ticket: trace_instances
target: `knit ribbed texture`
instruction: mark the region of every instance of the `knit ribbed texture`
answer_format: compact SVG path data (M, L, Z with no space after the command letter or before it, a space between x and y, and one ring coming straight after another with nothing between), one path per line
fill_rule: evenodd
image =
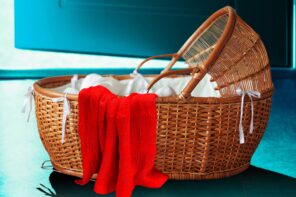
M83 162L83 178L75 182L82 185L87 183L93 174L97 172L97 176L94 191L99 194L107 194L116 191L116 196L121 197L131 196L133 190L136 185L152 188L159 188L166 182L168 176L158 171L154 167L154 162L156 154L156 126L157 122L156 101L156 94L131 94L130 96L120 98L113 94L107 89L102 86L96 86L80 91L78 100L79 108L79 133L80 137Z

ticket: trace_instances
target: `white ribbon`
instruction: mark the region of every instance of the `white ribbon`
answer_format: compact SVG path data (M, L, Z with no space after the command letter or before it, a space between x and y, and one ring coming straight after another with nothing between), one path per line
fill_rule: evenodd
M252 97L258 98L262 97L261 96L260 92L256 91L248 90L249 91L244 91L239 88L235 90L237 94L242 96L241 101L240 118L239 126L240 144L244 144L245 140L244 137L243 124L242 126L243 113L244 101L245 95L248 95L249 99L250 97L251 105L251 116L250 127L249 131L251 135L253 132L254 110L253 101Z
M27 122L29 122L30 116L32 109L32 105L34 90L32 86L29 86L25 95L24 96L24 100L22 108L22 113L26 113L27 106L29 105L29 110L27 118Z
M58 103L58 102L62 102L63 100L63 109L62 126L62 132L61 143L63 144L65 140L64 141L65 135L66 123L67 117L70 113L71 112L70 105L70 104L67 98L67 93L62 97L56 98L52 98L52 101Z

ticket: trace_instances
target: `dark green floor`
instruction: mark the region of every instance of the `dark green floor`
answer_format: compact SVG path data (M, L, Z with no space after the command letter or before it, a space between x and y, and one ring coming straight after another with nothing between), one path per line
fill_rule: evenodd
M254 167L239 175L220 180L206 181L170 181L162 188L157 190L142 188L137 188L134 193L134 196L231 196L296 196L296 90L296 79L274 79L276 90L274 95L271 115L266 132L251 162ZM26 124L26 117L20 113L23 100L23 95L27 88L34 81L30 80L0 80L0 188L0 196L16 197L23 196L35 197L48 195L55 196L96 196L93 191L92 187L92 183L84 187L77 186L73 183L74 178L49 171L45 171L40 168L41 163L49 158L43 148L38 135L36 123L33 115L30 122Z
M172 197L179 196L185 196L189 197L194 196L217 196L224 197L236 196L240 197L253 196L251 197L260 196L268 196L272 197L277 196L295 196L296 183L295 179L276 173L264 170L254 167L250 167L247 171L239 175L228 178L218 180L196 181L169 181L160 189L150 189L139 187L138 186L134 192L134 196L141 196L145 197L152 196L168 196ZM40 185L38 188L42 193L49 194L54 193L58 196L93 196L93 182L83 188L73 183L75 178L54 172L49 177L53 190ZM107 195L109 196L115 196L114 195Z

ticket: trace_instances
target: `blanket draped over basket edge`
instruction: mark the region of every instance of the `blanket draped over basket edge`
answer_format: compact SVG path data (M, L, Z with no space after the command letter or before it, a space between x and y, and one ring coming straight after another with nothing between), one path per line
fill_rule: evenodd
M94 190L97 194L107 194L116 191L116 196L122 197L125 196L131 196L133 188L137 185L152 188L160 188L166 181L169 177L154 168L154 161L156 154L156 126L157 122L156 101L156 94L132 94L127 97L118 97L102 86L97 86L81 90L78 97L79 119L79 134L81 142L81 146L83 165L83 178L75 182L81 185L88 183L94 173L97 173L97 177Z

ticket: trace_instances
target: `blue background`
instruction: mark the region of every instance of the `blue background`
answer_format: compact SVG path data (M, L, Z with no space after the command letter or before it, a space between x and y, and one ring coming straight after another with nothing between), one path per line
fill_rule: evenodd
M210 181L185 181L181 182L169 181L161 190L153 190L141 188L136 188L135 196L267 196L296 196L296 91L296 82L295 65L293 65L293 46L294 41L292 0L271 1L263 0L224 0L218 1L210 0L160 0L142 1L128 0L124 1L114 0L15 0L15 47L29 51L33 50L84 53L98 55L102 54L116 56L144 57L157 54L176 52L184 42L191 34L211 13L227 4L231 5L236 8L238 12L261 36L267 48L273 68L272 72L275 90L270 118L265 134L251 161L252 167L242 174L226 179ZM71 65L67 68L56 67L52 58L52 67L43 68L41 64L29 69L20 65L15 69L4 64L0 64L0 196L54 196L94 196L92 183L83 188L74 184L74 178L49 171L40 170L41 163L48 158L39 138L35 117L33 114L29 123L26 122L26 116L20 113L25 91L35 80L43 77L78 73L85 74L95 72L101 74L127 74L131 72L135 62L131 59L121 59L131 67L117 68L107 64L98 68L91 68L86 65L78 68ZM161 69L149 67L143 73L159 73ZM19 53L26 53L19 49ZM4 58L0 54L0 60Z

